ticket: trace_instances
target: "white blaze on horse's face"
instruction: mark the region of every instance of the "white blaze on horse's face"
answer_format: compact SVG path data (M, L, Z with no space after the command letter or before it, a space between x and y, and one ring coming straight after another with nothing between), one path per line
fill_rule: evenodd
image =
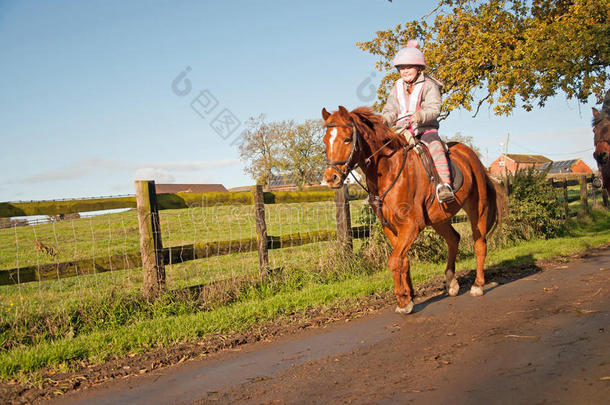
M336 138L338 132L337 128L332 128L330 131L329 147L329 154L332 155L332 152L333 144Z

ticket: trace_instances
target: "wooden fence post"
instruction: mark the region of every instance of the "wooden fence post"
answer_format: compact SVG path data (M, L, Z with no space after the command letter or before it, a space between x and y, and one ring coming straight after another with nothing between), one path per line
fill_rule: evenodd
M261 275L266 274L269 266L268 253L268 241L265 218L265 211L262 185L257 185L252 188L255 210L255 218L257 237L257 247L259 259L259 263Z
M581 206L581 210L585 215L589 210L588 204L587 189L587 184L586 175L582 175L579 180L580 184L580 190Z
M351 219L349 203L346 197L346 193L344 189L345 185L341 188L335 190L336 220L338 241L347 249L351 251L353 247L352 243L351 226Z
M593 183L591 183L592 201L592 207L595 208L597 207L597 196L596 189L593 185Z
M156 190L154 181L135 181L137 210L140 236L141 255L143 274L143 293L146 298L155 298L159 293L165 289L165 273L161 235L157 203Z
M567 220L569 217L569 211L568 192L568 184L567 179L563 179L563 191L564 201L565 219Z

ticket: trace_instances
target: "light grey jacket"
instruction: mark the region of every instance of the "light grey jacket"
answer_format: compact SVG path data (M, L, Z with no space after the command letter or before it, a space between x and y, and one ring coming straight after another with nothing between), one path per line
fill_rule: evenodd
M443 85L441 82L421 72L416 80L414 84L427 80L423 87L421 101L421 109L415 113L412 119L418 129L418 133L422 133L430 129L439 129L439 124L437 119L441 111L441 96L440 91ZM384 122L389 126L394 126L400 113L400 107L396 95L397 87L395 83L388 97L387 102L383 109L382 114ZM408 103L409 97L406 91L408 85L404 85L405 91Z

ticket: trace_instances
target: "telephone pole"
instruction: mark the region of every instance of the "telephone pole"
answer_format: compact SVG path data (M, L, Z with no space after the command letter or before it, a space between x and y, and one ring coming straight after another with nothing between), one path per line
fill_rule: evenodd
M508 132L507 135L505 146L504 160L505 176L508 179L507 159L508 150L509 138L510 134Z
M508 133L507 132L507 137L505 147L504 161L505 175L505 181L506 195L508 195L510 190L508 174L507 163L508 147L510 134Z

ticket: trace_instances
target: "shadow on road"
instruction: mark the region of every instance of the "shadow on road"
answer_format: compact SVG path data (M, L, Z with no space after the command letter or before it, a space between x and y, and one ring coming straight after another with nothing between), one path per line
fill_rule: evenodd
M500 285L507 284L540 272L543 269L536 264L536 260L531 254L527 254L506 260L485 269L485 276L486 282L485 293L491 291ZM424 285L418 295L423 296L421 301L416 304L413 312L418 312L422 311L429 305L449 297L447 293L444 284L437 281L434 285ZM476 276L476 268L465 272L460 272L457 277L460 288L458 295L468 294Z

